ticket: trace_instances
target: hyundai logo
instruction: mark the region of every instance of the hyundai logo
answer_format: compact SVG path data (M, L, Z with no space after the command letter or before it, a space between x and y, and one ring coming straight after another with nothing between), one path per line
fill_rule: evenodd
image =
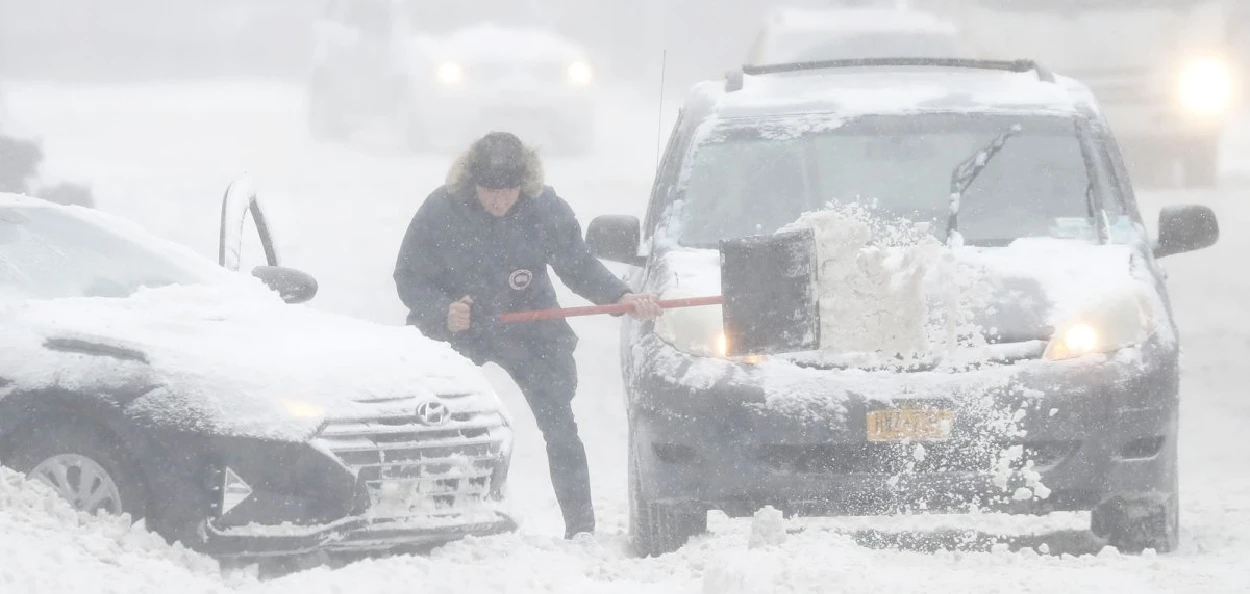
M416 414L419 421L423 424L429 426L440 426L445 424L450 420L451 414L447 406L440 402L431 402L421 403L416 410Z

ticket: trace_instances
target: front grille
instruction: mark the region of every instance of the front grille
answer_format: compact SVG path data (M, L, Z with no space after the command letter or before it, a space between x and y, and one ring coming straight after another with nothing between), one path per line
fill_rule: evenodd
M421 424L414 415L393 416L334 421L327 424L317 438L324 448L355 474L365 499L362 503L373 516L445 515L488 500L492 496L494 476L506 462L505 444L509 432L498 413L462 413L454 413L445 425L432 427Z

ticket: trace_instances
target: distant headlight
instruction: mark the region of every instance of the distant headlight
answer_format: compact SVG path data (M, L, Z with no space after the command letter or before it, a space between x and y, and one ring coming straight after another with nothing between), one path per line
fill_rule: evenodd
M1046 348L1044 355L1046 360L1063 360L1096 353L1106 353L1142 343L1153 330L1154 321L1144 294L1139 294L1136 298L1130 297L1109 300L1090 308L1084 313L1058 328Z
M440 64L437 70L436 75L439 82L448 85L456 85L460 84L464 81L465 75L463 68L459 63L452 61L448 61Z
M1217 115L1228 109L1232 101L1234 82L1232 73L1227 63L1222 60L1214 58L1204 58L1189 63L1182 71L1179 78L1179 96L1183 107L1188 111L1201 115Z
M588 63L581 61L576 61L569 65L567 71L567 78L570 85L575 86L588 86L593 80L593 71L591 67Z

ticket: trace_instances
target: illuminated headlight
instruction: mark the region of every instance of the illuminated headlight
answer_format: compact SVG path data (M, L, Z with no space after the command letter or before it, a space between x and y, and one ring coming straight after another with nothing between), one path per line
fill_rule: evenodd
M1142 343L1153 330L1153 318L1144 294L1133 297L1109 300L1090 308L1083 314L1060 326L1051 339L1043 356L1048 360L1064 360L1097 353L1107 353Z
M456 85L461 84L465 78L464 68L459 63L452 61L447 61L439 65L436 72L436 75L439 82L448 85Z
M588 63L581 61L576 61L569 65L567 71L567 79L570 85L575 86L588 86L593 80L593 71L591 67Z
M1221 113L1230 107L1233 98L1234 84L1232 72L1227 63L1216 58L1205 58L1190 62L1181 73L1179 79L1179 96L1183 107L1188 111L1203 115L1213 115Z
M293 417L297 419L315 421L319 422L324 419L326 412L325 407L319 404L303 400L289 399L281 399L280 403L285 411Z
M663 340L682 352L705 357L728 358L729 346L723 327L722 311L719 305L703 306L671 309L655 320L655 332ZM755 356L731 358L742 362L755 363L763 361L765 357Z

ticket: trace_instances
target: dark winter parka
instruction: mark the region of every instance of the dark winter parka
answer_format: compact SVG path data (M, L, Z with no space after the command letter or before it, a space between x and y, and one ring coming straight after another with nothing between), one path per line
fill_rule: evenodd
M448 173L445 185L430 193L410 223L399 252L394 275L399 296L410 311L407 321L433 340L445 341L479 363L501 349L557 349L571 351L578 341L569 324L563 319L502 324L492 320L498 313L559 307L547 266L551 267L570 290L596 304L616 303L630 289L590 253L582 238L581 227L569 205L544 183L542 162L532 147L525 147L525 177L518 202L506 216L494 217L481 206L470 178L467 153L456 159ZM471 329L453 335L447 328L449 305L467 295L473 299Z

